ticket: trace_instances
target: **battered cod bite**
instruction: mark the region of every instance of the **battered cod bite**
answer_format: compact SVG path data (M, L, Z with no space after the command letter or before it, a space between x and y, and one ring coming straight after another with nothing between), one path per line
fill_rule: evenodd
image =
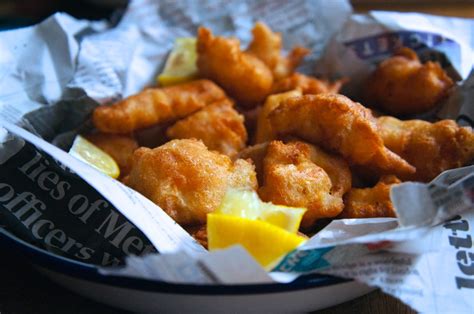
M222 87L232 97L237 100L238 104L250 108L260 104L271 91L273 80L273 76L271 70L260 59L249 53L241 51L239 40L235 38L215 37L209 29L201 27L198 30L197 48L198 54L197 64L200 76L213 80Z
M301 226L306 229L314 225L317 219L335 217L342 211L344 206L342 196L351 188L351 175L348 165L343 159L327 153L315 146L302 142L297 141L286 144L280 141L272 141L268 146L266 155L263 162L263 185L258 191L262 200L271 202L275 204L297 207L306 207L308 211L304 214Z
M332 82L332 83L326 80L319 79L312 77L299 73L293 73L293 74L277 82L273 86L273 93L281 93L292 90L298 90L302 92L302 94L314 94L312 95L323 93L338 93L342 86L347 80L346 79L342 79Z
M404 180L411 180L429 182L442 172L449 169L461 167L466 165L474 159L474 133L470 127L460 127L454 120L443 120L433 123L421 120L410 120L404 121L388 116L383 116L378 118L378 123L381 135L385 146L405 159L411 164L416 167L416 173L403 175L400 178Z
M377 68L367 81L365 89L365 98L368 104L382 109L391 114L398 115L404 115L422 113L431 109L444 97L448 94L448 90L453 86L453 82L439 64L431 61L422 64L414 51L405 47L397 51L394 56L380 63Z
M167 130L166 134L168 138L173 139L195 138L202 140L205 145L211 150L215 150L231 157L235 156L240 150L244 148L247 140L247 132L244 125L244 117L241 115L232 107L234 105L228 100L223 100L209 105L197 112L177 122Z
M207 213L213 212L220 204L228 188L257 189L257 181L253 164L239 158L233 163L228 156L209 150L201 141L193 139L183 139L181 140L173 140L155 149L141 148L135 151L133 158L133 167L128 177L124 180L127 185L144 195L158 205L179 224L186 225L198 225L206 223L206 217Z
M95 127L102 132L106 133L121 134L128 134L136 130L146 128L156 124L175 120L186 116L204 107L209 104L226 98L224 91L214 83L208 80L198 80L186 83L163 88L149 88L144 90L139 93L126 98L110 106L100 106L95 109L93 113L93 122Z
M286 57L281 54L282 46L282 37L280 33L273 32L268 26L261 22L257 22L252 30L253 38L247 50L247 52L252 54L264 62L272 72L275 82L291 75L296 67L300 64L302 60L310 51L303 47L298 46L294 47Z
M415 168L402 158L385 147L377 126L377 121L372 115L370 110L342 95L336 94L320 94L316 95L307 95L286 99L274 110L267 115L273 129L280 135L294 135L329 151L340 155L353 165L362 165L368 167L375 173L380 175L384 174L407 175L415 172Z
M383 176L375 186L370 188L352 188L349 192L344 195L344 202L345 206L343 211L339 217L342 218L362 218L385 217L396 217L395 209L390 198L390 190L392 186L402 182L394 176L390 175L388 176Z
M302 95L301 91L297 90L293 90L284 93L274 94L267 97L263 106L260 111L258 115L256 131L254 140L256 144L276 139L277 132L273 130L272 126L267 116L280 105L284 100Z

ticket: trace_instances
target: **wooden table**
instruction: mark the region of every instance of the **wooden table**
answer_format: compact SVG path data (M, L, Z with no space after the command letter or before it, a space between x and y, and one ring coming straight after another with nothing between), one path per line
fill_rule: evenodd
M103 314L114 313L124 313L117 310L94 302L74 294L51 282L36 272L28 265L14 257L6 257L2 254L0 258L0 314L33 313L46 313L50 314L59 313L99 313ZM406 11L416 11L444 15L450 15L464 17L474 17L474 1L443 0L439 1L409 1L405 0L397 1L379 1L353 0L354 7L357 12L364 12L371 9ZM352 301L327 309L316 312L323 313L416 313L399 301L379 291L376 291Z
M363 13L372 10L400 11L405 12L422 12L436 15L451 16L470 18L474 18L474 0L351 0L355 11Z

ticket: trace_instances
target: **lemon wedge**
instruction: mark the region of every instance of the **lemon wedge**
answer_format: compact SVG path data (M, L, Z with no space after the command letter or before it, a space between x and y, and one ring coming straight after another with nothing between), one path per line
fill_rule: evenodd
M236 216L253 220L261 220L282 228L289 232L296 233L298 230L303 216L306 210L305 208L287 207L261 201L259 197L255 191L231 189L226 192L226 193L222 202L215 212L217 214Z
M307 239L290 232L264 221L247 219L235 216L211 213L207 215L207 223L208 245L209 250L223 249L238 244L242 245L262 266L268 269L272 267L282 256L294 249Z
M242 218L254 219L258 218L261 212L263 203L255 191L244 190L234 189L228 189L220 205L214 212L214 213L227 215L238 216Z
M156 78L160 86L167 86L185 82L196 78L198 72L196 64L197 57L196 46L196 38L177 38L175 42L173 50L170 53L164 67L163 72Z
M69 152L73 156L81 160L94 167L100 171L113 178L118 178L120 174L120 171L118 166L114 159L108 154L87 140L83 136L77 135Z

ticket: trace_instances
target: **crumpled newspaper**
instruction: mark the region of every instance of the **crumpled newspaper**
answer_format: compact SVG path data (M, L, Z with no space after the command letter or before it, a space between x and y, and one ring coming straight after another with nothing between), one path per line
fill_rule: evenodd
M77 133L91 126L86 121L94 107L134 93L153 83L176 37L193 35L200 24L211 27L216 33L238 36L244 44L249 41L251 28L257 19L265 21L274 29L283 33L286 49L298 43L312 49L312 53L299 70L331 77L351 76L352 81L344 91L357 99L357 86L380 59L387 56L401 44L414 48L422 57L438 59L460 86L437 112L437 116L454 118L463 124L472 124L473 76L469 77L472 68L474 40L473 20L374 11L366 15L352 15L348 1L190 1L133 1L117 25L100 22L78 21L64 14L56 14L37 26L0 33L0 42L3 52L0 56L0 123L9 133L0 134L0 168L21 157L22 149L34 147L39 155L50 156L59 161L58 177L65 178L75 173L101 194L105 200L141 231L161 254L128 258L126 268L101 268L101 272L178 282L235 284L239 283L288 282L304 273L319 272L354 279L381 288L418 310L426 312L468 311L473 309L474 263L471 233L474 222L471 167L449 171L428 185L405 183L392 190L392 197L399 213L398 219L386 218L335 220L303 245L283 258L271 273L267 273L240 247L208 253L157 206L142 196L75 159L48 142L65 149ZM129 225L114 224L110 215L104 220L96 220L95 230L102 231L104 243L115 244L126 252L144 247L138 236L124 232ZM28 186L14 186L14 180L0 183L0 224L7 227L0 232L14 232L12 225L2 222L4 217L18 217L22 226L33 226L39 222L33 215L22 217L17 209L2 212L2 207L12 203L13 193ZM68 245L58 246L60 232L39 235L38 243L61 254ZM43 211L51 211L55 204L46 193L36 196L49 205ZM90 210L77 217L78 207L70 211L72 219L83 218ZM74 200L78 195L64 195ZM35 181L31 187L39 189Z
M347 77L351 79L344 87L343 92L352 98L359 99L363 84L378 62L390 56L396 50L401 47L408 47L416 51L422 61L438 61L441 65L455 81L465 80L471 72L473 63L472 47L474 47L474 23L471 19L439 17L425 14L373 11L365 15L353 14L347 21L342 31L332 38L325 49L324 53L317 63L316 73L324 77Z

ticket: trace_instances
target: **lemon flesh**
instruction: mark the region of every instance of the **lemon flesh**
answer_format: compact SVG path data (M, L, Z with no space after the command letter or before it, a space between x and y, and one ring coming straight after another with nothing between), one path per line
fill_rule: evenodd
M175 42L174 47L169 56L165 64L163 72L156 78L160 86L167 86L182 83L189 81L197 77L198 71L196 64L197 57L196 46L196 38L177 38Z
M261 220L253 220L235 216L218 214L213 213L207 215L208 250L224 249L237 244L241 245L264 267L268 269L273 265L284 255L294 249L307 239L285 230L281 228Z
M226 192L223 200L214 213L226 215L236 216L253 220L261 220L277 226L290 232L295 233L298 231L302 218L306 210L305 208L300 208L275 205L271 203L262 202L255 191L231 189Z
M114 159L108 154L81 136L77 135L69 152L73 156L81 160L90 165L109 176L113 178L118 178L120 174L120 171L118 166Z

